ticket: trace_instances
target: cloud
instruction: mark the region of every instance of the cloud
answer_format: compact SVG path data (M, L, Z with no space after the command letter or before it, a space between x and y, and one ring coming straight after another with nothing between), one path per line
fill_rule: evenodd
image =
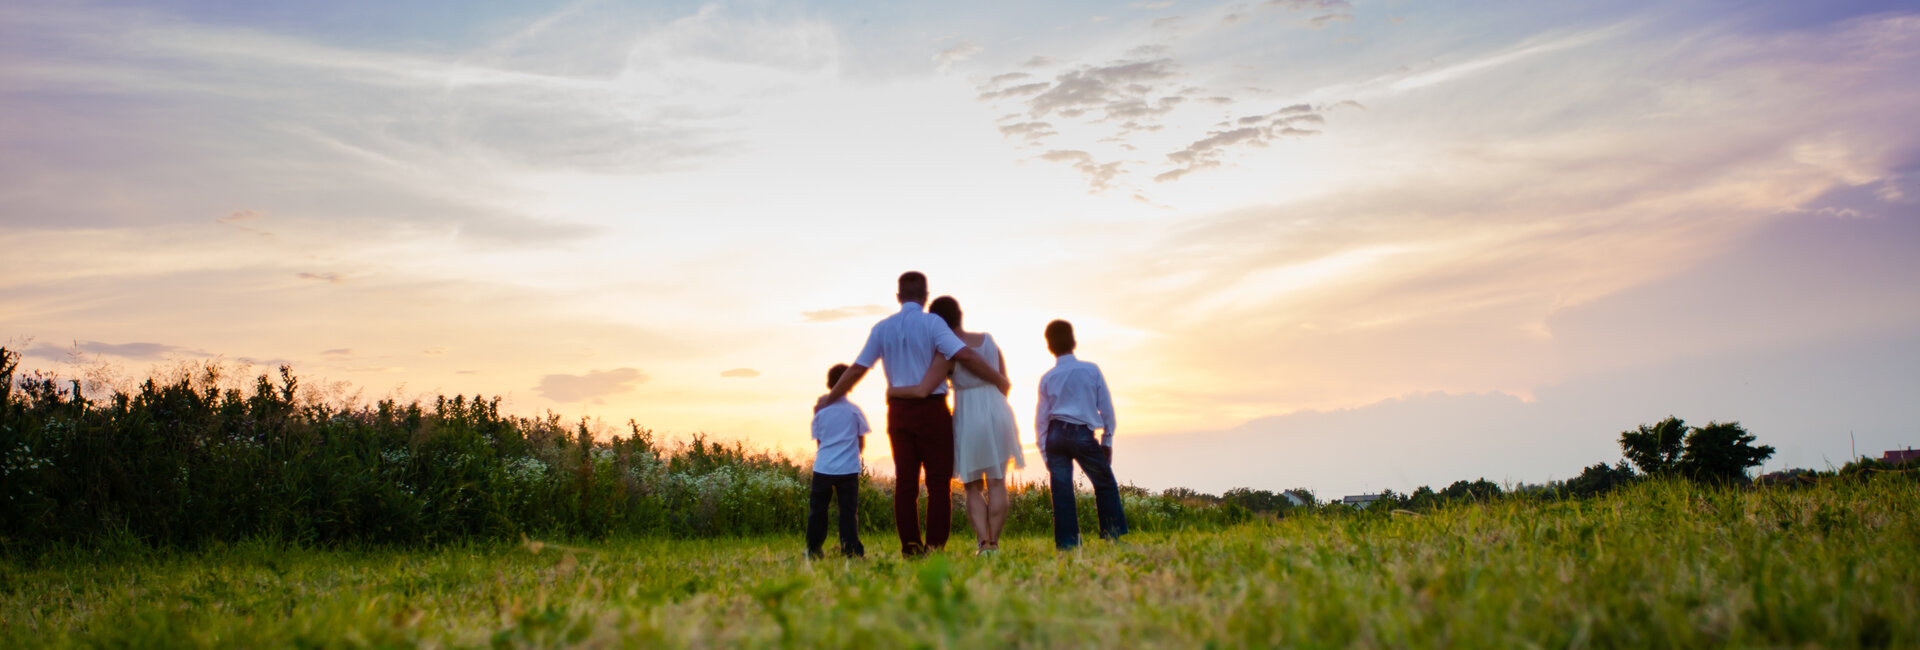
M724 378L756 378L761 376L762 372L749 368L735 368L721 372L720 376Z
M1128 6L1135 9L1146 10L1152 10L1168 8L1176 4L1171 0L1160 0L1148 2L1137 2L1129 4Z
M302 279L312 280L334 284L339 284L345 281L345 277L341 274L336 272L323 272L319 273L311 272L300 272L295 275Z
M586 402L596 404L604 403L603 398L630 392L639 384L647 382L650 378L636 368L619 368L605 371L594 370L584 375L552 374L544 376L534 390L544 398L563 403Z
M1055 60L1049 57L1043 56L1033 56L1021 64L1021 67L1032 69L1035 68L1049 67L1055 64Z
M888 308L878 305L860 305L802 312L803 322L814 323L833 322L855 318L884 315L890 313Z
M1074 117L1119 103L1135 102L1155 89L1154 83L1174 76L1171 59L1157 59L1148 61L1124 61L1102 66L1083 67L1059 75L1046 90L1028 101L1028 113L1037 119L1057 113L1067 117Z
M69 349L49 344L41 344L22 353L26 356L55 360L68 360L83 354L106 355L138 360L157 360L175 356L209 357L209 354L173 345L145 342L114 344L95 341L76 341Z
M227 216L216 220L217 223L229 224L238 222L256 220L261 218L265 215L257 211L251 210L242 210L231 213Z
M350 356L353 354L353 350L349 348L336 348L322 351L320 354L323 356Z
M932 59L938 69L944 72L953 64L967 59L983 51L983 47L971 41L962 41L933 55Z
M1154 177L1157 182L1171 182L1197 171L1220 166L1229 150L1241 147L1263 147L1279 138L1315 135L1318 131L1303 126L1325 124L1324 109L1317 109L1306 104L1294 104L1266 114L1241 117L1232 123L1240 128L1215 131L1166 157L1175 167Z
M1048 122L1021 122L1019 123L1001 125L997 127L1001 134L1006 137L1017 137L1030 142L1058 134Z
M1121 172L1121 162L1098 163L1088 152L1075 150L1053 150L1040 155L1037 159L1050 162L1071 164L1074 169L1081 172L1086 178L1093 191L1098 192L1109 188L1115 179Z
M1264 6L1280 7L1293 11L1299 11L1307 9L1329 10L1346 9L1352 9L1352 4L1347 0L1268 0Z
M1324 27L1333 22L1351 22L1354 18L1349 14L1328 14L1315 17L1309 20L1309 24L1315 29L1319 29Z
M1184 107L1189 118L1195 109L1236 104L1236 99L1178 81L1185 76L1162 46L1140 46L1128 51L1129 57L1100 65L1079 65L1044 81L1028 81L1029 75L1009 73L993 77L978 87L980 100L1001 106L1011 102L1027 119L1004 115L998 128L1003 136L1025 147L1045 140L1052 149L1036 159L1072 165L1086 180L1090 193L1101 193L1118 187L1140 161L1130 159L1127 153L1137 150L1136 136L1165 133L1179 137L1171 128L1193 121L1180 119ZM1152 176L1158 182L1174 182L1192 173L1224 164L1236 149L1266 146L1278 139L1317 134L1328 110L1354 103L1343 100L1323 109L1299 103L1264 114L1243 116L1234 123L1199 134L1185 146L1166 155L1167 168ZM1065 131L1087 139L1069 143L1055 141Z

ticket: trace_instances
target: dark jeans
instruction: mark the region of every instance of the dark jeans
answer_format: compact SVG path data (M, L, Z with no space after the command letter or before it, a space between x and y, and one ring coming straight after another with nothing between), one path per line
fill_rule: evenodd
M809 557L820 557L827 532L827 516L830 500L838 502L838 527L841 555L849 557L864 557L864 547L858 537L858 521L857 517L859 474L844 474L838 475L814 473L811 480L806 539Z
M1117 483L1111 468L1106 447L1096 440L1090 427L1057 420L1049 421L1047 439L1046 462L1050 477L1056 547L1063 550L1077 547L1080 542L1072 472L1073 463L1077 461L1094 488L1100 538L1115 539L1128 532Z
M948 539L951 522L951 493L949 485L953 475L954 453L952 417L943 394L921 399L888 399L888 435L895 470L894 517L904 556L918 556L930 549L941 549ZM920 481L923 468L928 486L927 521L925 543L921 543L918 504Z

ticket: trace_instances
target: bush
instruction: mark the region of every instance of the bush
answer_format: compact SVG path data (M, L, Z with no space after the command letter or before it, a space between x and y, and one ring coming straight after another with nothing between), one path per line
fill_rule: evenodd
M0 347L0 550L10 552L131 539L150 545L187 547L252 539L276 539L303 544L369 543L428 544L478 538L632 535L704 537L803 533L810 470L793 459L697 435L679 444L661 446L650 431L630 421L624 434L598 435L584 422L567 427L556 414L532 419L501 414L498 398L438 397L430 407L384 400L370 406L328 405L306 396L290 369L281 367L277 380L261 375L244 391L229 384L222 366L212 362L170 381L147 380L132 390L90 400L79 384L38 373L16 379L18 354ZM1237 517L1129 486L1125 500L1135 529L1156 530L1232 524ZM1050 493L1042 486L1015 486L1008 532L1042 534L1052 531ZM868 534L892 533L891 483L862 478L860 520ZM956 494L954 532L967 531L963 498ZM1092 513L1092 495L1079 494L1082 510Z

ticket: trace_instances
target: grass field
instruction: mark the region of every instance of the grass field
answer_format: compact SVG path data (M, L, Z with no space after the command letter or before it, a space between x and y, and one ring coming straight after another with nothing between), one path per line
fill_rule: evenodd
M1094 542L1077 552L1057 555L1044 537L1011 538L997 557L955 553L910 563L883 552L891 540L868 535L869 559L804 561L799 539L653 540L441 546L428 549L312 550L252 542L191 553L152 554L135 549L76 551L7 564L0 576L0 646L262 647L607 645L612 646L977 647L1483 647L1920 646L1920 490L1909 476L1890 475L1791 490L1733 490L1654 481L1596 500L1458 505L1423 514L1309 514L1208 532L1137 534L1120 544Z

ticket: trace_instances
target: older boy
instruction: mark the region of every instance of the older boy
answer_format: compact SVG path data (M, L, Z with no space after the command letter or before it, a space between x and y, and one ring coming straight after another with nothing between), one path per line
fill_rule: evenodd
M1073 353L1077 345L1070 322L1056 319L1047 325L1044 333L1050 351L1057 357L1056 366L1045 373L1038 383L1038 403L1034 428L1037 433L1037 442L1050 474L1056 549L1070 550L1080 543L1071 467L1077 461L1094 488L1100 538L1113 540L1129 532L1110 460L1116 421L1110 392L1102 373L1095 364L1078 360ZM1104 430L1098 441L1092 433L1096 425Z
M861 457L870 428L862 410L844 397L816 410L812 421L811 432L818 445L812 476L806 539L809 557L822 558L822 545L826 537L827 515L830 500L838 500L838 529L842 555L848 557L864 557L864 548L858 537L857 509L859 482L862 469ZM837 364L829 370L827 383L830 389L848 371L849 365Z

